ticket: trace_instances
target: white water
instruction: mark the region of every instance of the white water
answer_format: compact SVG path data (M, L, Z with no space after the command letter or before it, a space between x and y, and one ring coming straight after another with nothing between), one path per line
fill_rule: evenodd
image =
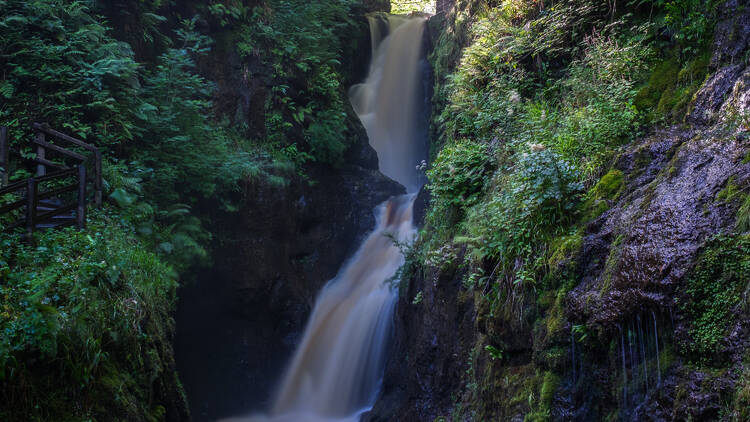
M364 83L353 86L350 90L350 101L368 133L370 144L377 152L381 172L404 185L408 192L417 192L421 186L420 175L416 167L424 154L418 141L418 112L419 91L421 76L418 68L425 22L424 18L412 18L390 17L389 24L392 32L376 48L368 77ZM370 23L373 43L381 36L376 18L372 17Z
M412 220L412 206L416 193L388 200L376 209L377 226L336 277L328 282L319 295L308 322L301 342L284 376L273 406L268 414L226 420L254 422L355 422L373 405L379 390L386 361L387 346L397 294L391 280L405 259L393 240L403 243L411 242L416 233ZM374 59L366 82L352 88L350 96L353 105L367 130L371 145L378 153L381 171L406 186L410 193L419 190L419 175L415 168L421 158L415 123L418 87L420 80L418 65L420 57L425 19L389 18L389 35L382 39L381 28L373 17L371 24L374 53Z

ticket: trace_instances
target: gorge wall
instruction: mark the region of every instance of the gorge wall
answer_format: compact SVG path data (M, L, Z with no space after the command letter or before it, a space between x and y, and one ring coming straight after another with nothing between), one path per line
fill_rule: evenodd
M323 285L335 276L344 262L375 225L375 207L391 197L404 193L404 187L379 173L377 155L369 145L365 130L348 102L346 88L364 79L369 63L370 35L366 13L388 9L388 2L363 2L351 17L355 25L350 27L340 53L342 90L338 92L345 104L347 149L342 163L333 166L327 163L308 162L300 174L281 169L277 175L289 182L271 184L248 180L237 194L240 209L228 211L208 209L214 236L214 265L179 290L177 360L195 421L207 421L267 408L278 379L298 342L316 297ZM220 47L201 64L218 84L216 103L222 113L237 119L235 124L249 126L249 131L263 134L266 129L263 109L274 83L268 77L274 71L260 57L240 58L232 46Z
M708 30L706 48L675 60L690 61L691 54L704 56L706 71L694 84L681 111L664 120L641 123L631 141L620 145L598 171L562 234L537 253L543 265L522 282L515 278L527 264L519 251L503 275L503 261L477 257L483 238L472 238L470 212L460 207L472 200L466 194L450 214L441 209L442 181L435 172L431 176L433 196L422 235L425 240L411 252L397 313L395 344L379 402L365 421L617 421L747 421L750 317L747 302L750 265L747 213L750 178L750 143L738 117L747 111L749 94L747 59L750 15L743 2L729 1L716 6L715 22ZM529 116L518 112L516 95L533 99L536 87L497 92L487 87L503 77L486 80L476 74L483 57L504 57L507 41L536 25L549 25L541 11L526 10L508 21L505 38L495 42L487 29L493 18L513 13L506 2L461 1L446 15L433 17L431 27L436 46L431 59L436 75L433 122L433 169L460 138L487 145L501 168L507 134L496 125L488 134L480 131L489 96L499 97L500 111L518 120ZM473 88L486 97L463 107L475 107L474 127L451 139L451 117L445 117L462 85L454 83L466 68L473 70ZM538 50L519 60L518 66L563 80L571 74L559 67L562 56ZM638 101L664 71L651 67L652 76L633 85L639 96L633 106L645 114L649 108ZM531 137L531 148L523 157L544 154L558 146L546 143L542 131ZM478 185L479 202L503 184L502 175ZM445 231L429 214L460 226L435 245L435 232ZM594 9L585 9L589 19L578 29L587 32L599 25ZM595 41L574 35L564 43L575 48ZM555 2L556 10L579 7L587 2ZM603 10L606 21L618 21L617 12ZM489 228L496 233L514 229L499 225ZM656 98L672 88L661 84ZM576 135L582 144L586 137L578 126ZM636 8L627 11L637 16L644 12ZM661 32L663 43L673 34Z

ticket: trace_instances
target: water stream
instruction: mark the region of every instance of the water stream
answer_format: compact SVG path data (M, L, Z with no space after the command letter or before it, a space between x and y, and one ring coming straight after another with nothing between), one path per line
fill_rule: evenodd
M392 280L405 259L396 243L412 242L416 232L412 219L412 207L416 193L422 184L422 177L416 167L425 156L424 148L420 146L418 117L421 74L419 68L425 19L394 17L385 18L372 17L370 21L374 52L369 74L365 82L350 88L350 99L367 132L371 144L378 154L381 171L406 187L408 195L390 199L376 209L377 221L376 227L334 279L330 280L319 294L300 343L283 377L273 405L267 414L231 419L226 421L279 422L356 422L362 413L371 408L378 394L384 369L397 294Z

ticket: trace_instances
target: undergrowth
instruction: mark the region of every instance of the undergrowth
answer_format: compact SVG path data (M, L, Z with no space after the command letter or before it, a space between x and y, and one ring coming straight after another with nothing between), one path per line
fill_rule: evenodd
M112 213L98 212L89 221L89 230L85 232L68 229L37 234L34 245L20 243L16 235L2 235L0 257L0 393L0 419L38 421L67 420L161 420L164 415L164 395L170 394L165 381L171 379L177 385L171 348L171 335L174 323L171 314L176 299L177 273L137 240L133 227L123 223Z

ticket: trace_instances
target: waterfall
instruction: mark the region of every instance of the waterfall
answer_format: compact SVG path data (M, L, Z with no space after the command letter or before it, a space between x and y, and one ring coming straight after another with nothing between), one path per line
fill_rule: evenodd
M417 234L412 219L412 205L422 181L416 166L425 155L419 144L418 126L415 122L419 103L417 99L420 83L419 67L425 19L390 17L387 22L388 34L382 34L381 21L375 18L370 20L374 51L369 75L364 83L351 87L350 96L351 102L367 131L370 143L378 154L381 171L405 186L409 194L389 200L376 209L376 227L334 279L330 280L319 294L300 343L282 380L273 405L268 414L226 420L256 422L357 422L362 413L370 409L377 398L386 362L387 347L397 295L395 287L391 282L405 259L396 243L409 243Z
M381 172L404 185L408 192L417 192L424 182L416 166L425 155L424 148L419 141L418 109L421 80L419 68L425 22L424 18L414 18L408 19L397 16L389 16L388 23L390 33L380 43L374 53L368 77L364 83L353 86L350 90L350 99L353 107L366 129L371 145L377 152ZM377 17L370 21L371 26L377 26ZM373 38L381 36L379 32L372 32Z

